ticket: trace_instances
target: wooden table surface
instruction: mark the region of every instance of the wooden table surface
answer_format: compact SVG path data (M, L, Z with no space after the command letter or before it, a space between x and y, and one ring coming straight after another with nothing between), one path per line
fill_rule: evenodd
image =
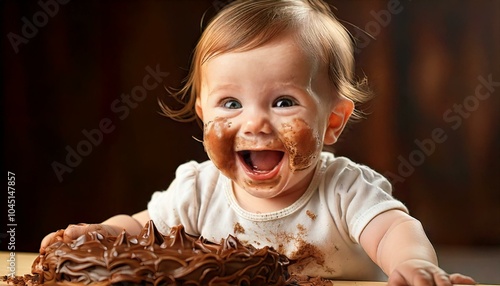
M15 252L15 267L16 275L20 276L31 273L31 267L33 262L36 258L38 254L37 253L33 253ZM337 286L381 286L387 284L384 282L360 281L332 281L333 284ZM9 266L10 252L0 251L0 260L3 265L2 265L0 273L1 276L7 275L10 273ZM0 280L0 286L4 286L8 284ZM495 285L489 285L481 284L480 286L493 286Z

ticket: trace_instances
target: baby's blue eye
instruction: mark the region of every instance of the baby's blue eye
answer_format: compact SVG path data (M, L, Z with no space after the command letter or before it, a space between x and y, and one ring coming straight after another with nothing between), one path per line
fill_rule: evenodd
M242 108L242 106L240 102L234 99L227 99L223 104L224 107L230 109L238 109Z
M295 101L289 98L279 98L274 102L273 107L283 108L290 107L296 105Z

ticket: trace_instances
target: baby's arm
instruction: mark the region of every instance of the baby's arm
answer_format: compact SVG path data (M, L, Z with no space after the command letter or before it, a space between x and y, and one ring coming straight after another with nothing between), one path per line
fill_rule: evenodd
M366 227L363 231L360 238L360 242L363 247L372 260L376 262L389 277L389 285L442 285L461 284L476 284L472 278L458 274L449 275L444 271L438 267L436 254L433 247L427 237L420 222L403 212L398 210L392 210L381 214L374 218Z
M120 233L124 228L129 234L134 235L138 234L143 228L146 223L150 220L149 213L147 210L145 210L131 216L127 215L119 215L112 217L101 223L101 224L111 226Z
M47 246L58 240L62 240L66 242L69 242L88 232L95 231L104 234L116 236L124 230L131 235L135 235L139 234L143 227L150 219L148 211L145 210L131 216L127 215L116 215L99 224L75 224L70 225L65 229L51 233L44 237L41 243L40 252L42 254L44 253Z

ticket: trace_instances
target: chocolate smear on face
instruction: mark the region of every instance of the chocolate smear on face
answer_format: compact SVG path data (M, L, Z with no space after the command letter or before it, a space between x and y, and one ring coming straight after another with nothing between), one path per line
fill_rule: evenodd
M270 141L269 145L270 149L280 146L284 147L288 151L289 167L292 172L300 171L309 168L316 160L321 149L322 143L318 132L309 126L306 121L300 118L296 118L288 122L282 123L280 128L277 132L277 138ZM241 150L246 146L252 147L256 145L257 141L253 142L237 137L238 128L232 127L231 121L226 118L220 117L216 117L215 119L206 123L204 127L204 144L207 154L217 167L225 174L233 180L236 169L236 160L235 149Z
M229 175L234 173L236 169L236 166L234 150L234 143L237 131L237 128L231 128L231 123L227 118L217 117L212 121L207 122L204 126L204 147L209 157L212 161L224 174Z
M303 119L297 118L287 123L283 123L280 132L281 141L282 141L289 154L289 167L292 172L300 171L309 168L315 161L321 149L322 143L318 132L310 127Z

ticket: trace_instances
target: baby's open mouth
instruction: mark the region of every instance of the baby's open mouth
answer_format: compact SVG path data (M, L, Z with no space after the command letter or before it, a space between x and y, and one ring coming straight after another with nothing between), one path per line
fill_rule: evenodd
M277 166L278 166L284 156L284 152L280 151L268 150L256 151L244 150L237 153L248 168L250 170L257 173L267 173L273 170Z

